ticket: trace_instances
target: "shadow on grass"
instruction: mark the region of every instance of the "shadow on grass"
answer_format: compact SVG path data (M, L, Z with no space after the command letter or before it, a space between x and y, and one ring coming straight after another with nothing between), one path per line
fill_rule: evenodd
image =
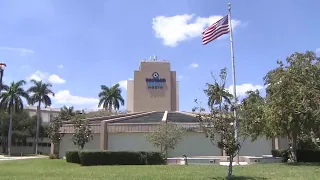
M232 180L265 180L268 178L261 177L257 177L243 176L232 176ZM228 177L224 178L220 177L222 178L211 178L214 180L223 180L228 179L226 178Z
M320 168L320 163L316 162L312 163L303 162L300 162L296 163L288 163L285 165L290 166L319 166Z

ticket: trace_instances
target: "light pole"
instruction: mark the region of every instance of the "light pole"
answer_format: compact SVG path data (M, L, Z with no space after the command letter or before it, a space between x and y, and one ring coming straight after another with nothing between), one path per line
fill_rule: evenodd
M3 85L3 81L2 83L3 77L3 73L6 66L6 64L4 63L0 63L0 96L1 94L2 89ZM4 131L1 132L2 138L1 143L5 143L3 139L5 139L3 137L5 136Z
M2 87L2 83L4 70L6 66L6 64L4 63L0 63L0 93L1 95Z

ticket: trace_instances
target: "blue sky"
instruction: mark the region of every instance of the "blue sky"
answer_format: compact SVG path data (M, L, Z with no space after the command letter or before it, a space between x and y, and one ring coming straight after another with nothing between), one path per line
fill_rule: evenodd
M86 108L97 108L97 97L101 84L110 85L120 82L123 88L123 95L126 99L125 83L127 79L133 78L133 71L138 69L140 61L156 54L160 60L170 60L172 69L176 71L180 82L180 110L190 111L194 105L194 97L206 101L201 89L205 88L205 83L212 81L210 72L219 73L220 68L227 67L229 72L228 86L232 84L231 73L230 45L227 35L203 47L200 34L204 28L226 14L228 1L222 0L149 0L96 0L92 1L80 0L4 0L0 2L0 61L5 62L8 66L5 71L4 79L5 83L22 79L28 80L32 78L52 82L56 95L53 99L53 106L74 105L77 109ZM276 59L282 59L296 51L303 52L307 50L320 51L320 26L318 22L320 2L315 0L301 1L286 0L276 1L233 0L232 5L232 17L234 25L234 43L238 91L241 96L246 90L257 88L263 90L263 77L268 71L276 66Z

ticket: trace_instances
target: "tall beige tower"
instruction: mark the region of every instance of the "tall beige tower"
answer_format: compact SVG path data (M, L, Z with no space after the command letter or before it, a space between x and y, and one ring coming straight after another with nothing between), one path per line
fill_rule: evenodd
M127 87L127 110L132 112L149 111L179 111L179 88L178 83L176 80L176 72L170 70L170 63L167 61L158 61L155 56L153 60L146 60L141 62L140 65L139 71L134 71L134 80L128 80Z

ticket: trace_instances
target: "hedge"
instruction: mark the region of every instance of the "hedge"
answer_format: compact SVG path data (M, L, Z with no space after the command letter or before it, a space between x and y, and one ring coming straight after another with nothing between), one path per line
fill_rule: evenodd
M320 150L296 150L297 162L320 162ZM272 150L271 152L273 157L280 157L282 158L282 162L287 162L289 158L289 153L291 153L287 150Z
M281 157L281 161L283 162L287 162L289 158L289 151L286 149L277 149L275 150L271 150L271 153L273 157Z
M79 153L80 163L82 166L101 165L157 165L166 164L166 160L162 154L163 153L155 152L141 152L119 151L82 151L80 152Z
M300 162L320 162L320 150L298 150L296 151L297 161Z
M78 151L67 151L65 155L66 157L66 162L73 163L75 163L80 164L80 160L79 153Z

